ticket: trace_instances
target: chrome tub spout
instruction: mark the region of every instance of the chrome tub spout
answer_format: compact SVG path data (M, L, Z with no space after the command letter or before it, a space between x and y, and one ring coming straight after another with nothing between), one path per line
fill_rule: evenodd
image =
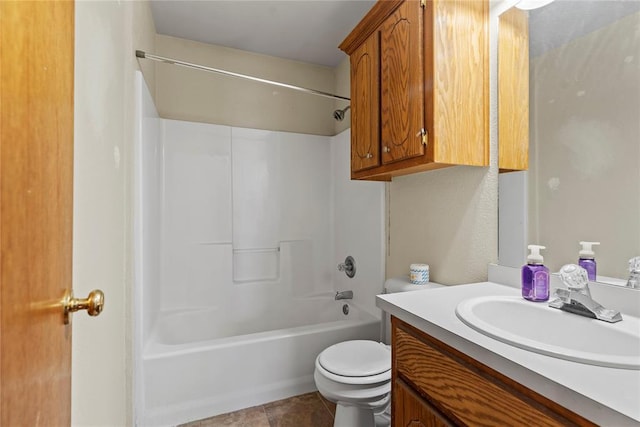
M345 291L340 291L336 292L335 296L335 300L353 299L353 292L352 290L349 290Z

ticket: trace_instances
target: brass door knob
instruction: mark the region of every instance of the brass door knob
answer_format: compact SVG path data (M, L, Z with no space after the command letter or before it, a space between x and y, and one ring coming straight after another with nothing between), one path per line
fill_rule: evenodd
M69 324L69 314L81 310L87 310L87 314L91 316L97 316L102 312L104 305L104 293L100 290L92 290L86 299L80 299L74 298L72 291L67 291L64 296L62 302L64 313L64 324Z

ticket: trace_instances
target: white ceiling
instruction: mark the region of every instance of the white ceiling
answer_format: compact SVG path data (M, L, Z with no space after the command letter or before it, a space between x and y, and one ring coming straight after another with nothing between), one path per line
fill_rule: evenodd
M152 0L151 7L157 33L217 45L284 58L333 67L339 64L346 56L337 47L374 4L375 0L295 0L283 1L261 0Z

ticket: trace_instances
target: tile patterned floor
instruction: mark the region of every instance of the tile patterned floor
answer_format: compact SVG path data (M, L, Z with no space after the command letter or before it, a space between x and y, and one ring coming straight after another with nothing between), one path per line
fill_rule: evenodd
M263 405L249 408L182 425L182 427L332 427L335 413L335 405L325 399L317 392L313 392L270 403Z

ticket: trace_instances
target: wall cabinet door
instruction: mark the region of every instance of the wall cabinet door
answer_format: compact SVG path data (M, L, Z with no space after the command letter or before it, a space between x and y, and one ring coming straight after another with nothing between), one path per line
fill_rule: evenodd
M380 91L382 164L424 155L421 131L424 127L424 103L422 41L422 7L419 1L404 1L380 27L380 62L381 66Z
M489 0L379 0L339 47L351 57L352 73L352 162L352 179L388 180L392 177L457 165L489 166L488 42ZM372 149L377 140L378 158ZM377 49L377 55L372 62L371 56Z
M379 78L379 33L374 33L361 45L356 49L350 57L351 73L351 164L352 173L380 165L380 143L379 124L380 108L378 84Z

